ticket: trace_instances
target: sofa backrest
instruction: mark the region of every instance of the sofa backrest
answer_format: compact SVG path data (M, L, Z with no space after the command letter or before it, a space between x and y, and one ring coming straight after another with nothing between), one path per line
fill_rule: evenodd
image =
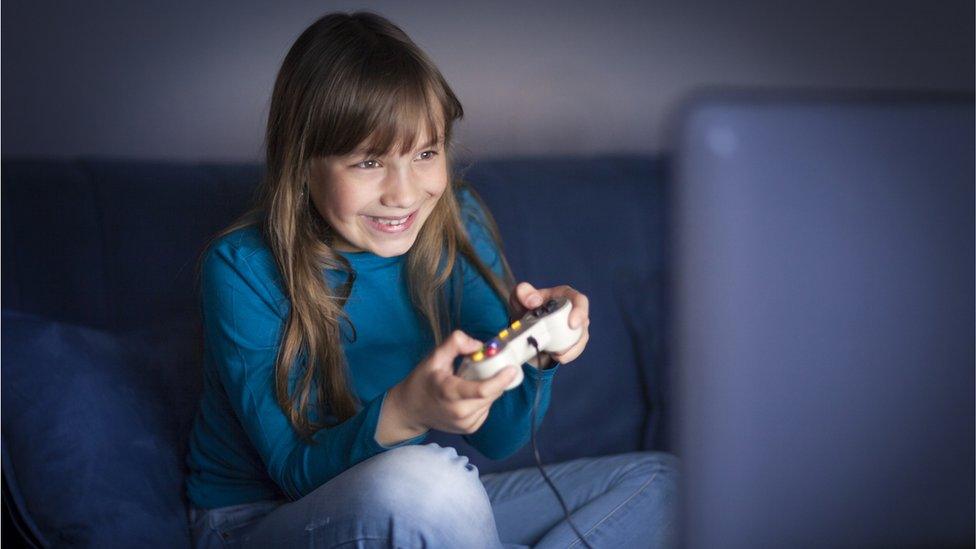
M549 459L656 448L664 445L663 415L667 381L660 365L665 324L667 160L659 157L630 156L485 159L461 165L461 175L477 189L498 221L507 255L517 278L541 287L568 284L589 295L591 306L591 338L585 354L561 372L540 438ZM139 330L199 316L196 294L196 262L206 240L243 211L264 170L259 164L185 163L85 159L70 161L4 160L3 165L2 308L109 331ZM528 448L505 463L505 468L532 463ZM473 461L487 470L499 467L476 457ZM193 405L194 397L184 395L181 400Z

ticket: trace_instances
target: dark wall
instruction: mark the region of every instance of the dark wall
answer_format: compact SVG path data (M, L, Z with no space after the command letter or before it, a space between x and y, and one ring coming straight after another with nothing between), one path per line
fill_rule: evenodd
M783 1L483 2L230 2L65 2L16 0L2 5L2 155L66 157L81 155L173 159L260 160L267 106L276 71L290 44L306 26L327 11L369 8L394 20L432 56L463 102L467 116L457 129L462 147L477 155L557 153L650 152L663 146L663 121L681 98L698 86L711 85L974 90L974 12L972 0L927 2Z

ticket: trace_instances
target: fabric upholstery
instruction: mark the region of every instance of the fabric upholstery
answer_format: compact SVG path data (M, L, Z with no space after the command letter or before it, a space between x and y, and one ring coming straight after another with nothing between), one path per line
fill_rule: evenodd
M176 163L83 159L71 161L5 160L2 209L3 391L3 474L35 523L49 540L88 540L95 545L125 533L149 546L181 546L185 541L182 483L185 438L200 393L197 261L208 238L243 212L264 169L258 164ZM590 340L584 355L561 369L554 382L550 409L537 437L544 462L640 450L667 449L668 371L664 363L667 307L667 158L639 156L597 156L591 157L500 158L458 163L458 171L481 195L499 224L505 252L517 278L542 288L566 283L590 296ZM433 432L429 441L454 445L485 473L529 466L534 462L530 444L505 461L489 461L455 435Z

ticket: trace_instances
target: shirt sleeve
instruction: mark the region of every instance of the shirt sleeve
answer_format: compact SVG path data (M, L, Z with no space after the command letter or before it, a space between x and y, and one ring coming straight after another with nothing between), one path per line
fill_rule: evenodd
M531 413L537 390L541 392L536 418L537 429L549 408L552 381L560 365L554 361L552 366L542 371L527 363L520 365L525 375L522 384L504 393L492 405L487 419L476 432L462 437L489 459L499 460L511 456L529 441L531 434ZM508 312L505 304L488 283L466 259L462 257L463 286L461 296L459 326L462 331L484 342L496 336L498 332L509 324ZM463 191L459 196L463 220L477 255L492 271L501 276L503 272L500 250L496 246L487 227L485 217L475 199Z
M294 501L357 463L391 448L423 442L427 433L391 446L383 446L374 438L386 392L368 402L352 417L332 427L321 429L312 436L316 444L310 444L301 439L279 406L275 394L275 362L284 319L273 295L269 295L266 276L261 276L262 268L253 269L247 257L239 257L231 247L217 245L209 250L203 266L201 289L205 345L238 420L263 461L270 478Z

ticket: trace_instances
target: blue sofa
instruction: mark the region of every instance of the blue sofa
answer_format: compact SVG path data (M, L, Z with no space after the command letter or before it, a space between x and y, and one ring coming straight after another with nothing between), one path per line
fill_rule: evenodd
M242 211L263 171L259 164L184 163L95 159L64 161L5 159L2 164L2 463L5 516L37 545L179 547L189 546L183 487L185 439L195 413L201 384L199 314L196 288L197 262L204 240ZM500 158L460 163L461 175L481 193L499 223L506 252L517 278L544 287L569 283L591 299L591 338L586 352L556 376L551 407L538 435L544 463L619 452L668 449L666 352L667 160L664 156L617 156ZM485 473L533 466L531 444L504 462L487 460L455 435L433 433L430 441L454 445Z

